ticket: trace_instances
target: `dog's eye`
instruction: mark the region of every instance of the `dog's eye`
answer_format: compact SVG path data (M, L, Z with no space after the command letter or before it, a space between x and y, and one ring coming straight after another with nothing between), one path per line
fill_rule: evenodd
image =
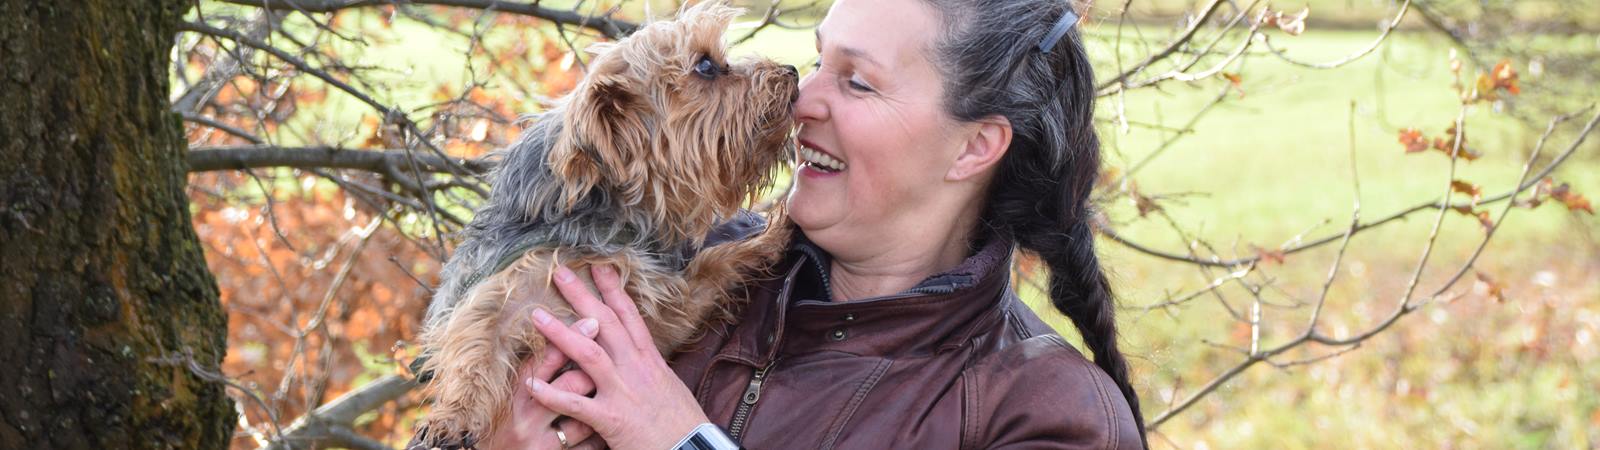
M702 58L698 61L694 67L695 74L709 80L710 79L714 79L720 73L720 69L716 63L708 56L702 56Z

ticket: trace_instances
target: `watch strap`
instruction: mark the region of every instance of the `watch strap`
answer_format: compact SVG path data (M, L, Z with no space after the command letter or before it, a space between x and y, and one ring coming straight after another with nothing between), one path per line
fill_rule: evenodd
M710 423L702 423L694 429L675 446L674 450L738 450L742 448L733 441L731 437L718 426Z

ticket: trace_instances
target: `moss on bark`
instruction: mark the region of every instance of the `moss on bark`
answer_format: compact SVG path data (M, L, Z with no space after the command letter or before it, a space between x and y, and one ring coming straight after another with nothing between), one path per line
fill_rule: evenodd
M169 112L167 72L176 24L190 3L185 0L90 0L68 1L0 0L0 364L0 448L222 448L228 445L235 414L220 382L204 379L186 367L162 362L162 358L191 358L202 367L217 368L226 349L226 320L192 226L186 196L185 146L178 117Z

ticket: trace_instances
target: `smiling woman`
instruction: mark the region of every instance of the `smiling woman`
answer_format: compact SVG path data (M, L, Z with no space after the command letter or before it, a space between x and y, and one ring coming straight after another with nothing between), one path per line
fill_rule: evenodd
M927 276L956 265L970 253L968 249L984 190L1010 135L1002 117L962 123L944 112L942 81L931 52L941 27L939 14L926 3L915 1L840 2L817 29L818 69L803 81L795 115L801 124L798 143L819 161L837 161L847 170L819 170L814 163L800 167L789 201L791 216L810 239L825 246L834 260L834 298L861 298L890 294L910 287Z
M747 287L748 303L735 322L712 330L670 363L628 342L650 342L628 300L607 271L594 273L601 299L579 285L558 285L574 307L595 320L578 329L539 320L537 327L582 368L547 384L552 370L531 370L528 417L571 416L559 437L594 434L614 448L662 448L681 436L680 448L706 448L723 437L756 448L1141 448L1145 445L1138 403L1116 342L1111 293L1095 255L1087 197L1099 171L1099 145L1092 126L1093 79L1069 3L1058 0L842 0L835 3L817 30L818 68L802 81L795 107L801 165L787 207L799 234L773 276ZM1049 265L1051 302L1076 324L1095 362L1083 357L1020 302L1009 283L1010 258L1019 251L1035 254ZM747 217L723 226L707 245L752 235L760 223Z

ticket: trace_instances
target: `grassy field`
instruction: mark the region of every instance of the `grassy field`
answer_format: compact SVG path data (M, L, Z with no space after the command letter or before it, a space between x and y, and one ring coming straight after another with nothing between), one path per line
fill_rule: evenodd
M1600 315L1600 220L1550 204L1534 210L1514 209L1477 267L1507 289L1504 302L1491 300L1467 278L1452 291L1462 295L1424 308L1354 351L1318 363L1284 369L1258 365L1162 427L1152 441L1160 448L1595 448L1600 439ZM1253 255L1252 246L1273 249L1300 236L1319 237L1343 231L1355 201L1350 164L1359 172L1361 218L1372 219L1442 196L1450 179L1448 161L1436 152L1406 155L1396 138L1400 128L1416 128L1439 136L1457 115L1447 42L1436 36L1402 32L1360 62L1334 70L1312 70L1286 64L1268 55L1252 55L1237 69L1242 81L1177 141L1132 177L1144 195L1175 195L1163 208L1187 235L1213 244L1224 257ZM1221 301L1209 296L1175 308L1140 308L1203 287L1223 272L1203 273L1190 266L1161 261L1105 240L1101 249L1120 296L1126 350L1132 355L1146 414L1152 418L1243 357L1223 346L1247 346L1249 328L1230 318ZM1329 296L1322 332L1339 338L1365 330L1395 307L1416 263L1436 213L1426 212L1355 237ZM1108 166L1125 169L1153 154L1173 133L1145 125L1180 128L1229 85L1217 78L1101 99L1099 107ZM382 45L360 53L361 62L391 70L379 100L402 105L424 104L435 84L467 80L460 55L466 41L400 21ZM1471 145L1485 156L1458 166L1455 178L1482 186L1486 194L1502 193L1515 182L1538 130L1486 104L1472 107L1465 115ZM1329 246L1263 265L1252 282L1271 280L1261 340L1269 347L1299 332L1337 249ZM1418 291L1431 292L1469 255L1485 231L1474 218L1449 212ZM1301 37L1272 36L1295 57L1312 61L1333 60L1367 46L1375 32L1312 30ZM1131 204L1121 201L1105 206L1115 225L1132 240L1179 254L1187 243L1156 215L1140 218ZM739 49L803 66L813 57L810 30L767 30ZM1600 139L1592 139L1553 177L1594 198L1600 194ZM335 95L324 109L306 117L333 134L356 127L366 107ZM1088 27L1100 76L1115 73L1112 27ZM1548 85L1525 73L1524 90L1560 89L1595 102L1595 91ZM1248 294L1235 284L1219 290L1231 307L1249 309ZM1544 159L1567 146L1569 133L1551 140ZM1039 310L1071 337L1071 326L1045 308ZM1331 349L1315 347L1288 359L1325 355ZM1114 122L1120 110L1131 124L1125 130ZM1037 292L1025 293L1037 305Z

